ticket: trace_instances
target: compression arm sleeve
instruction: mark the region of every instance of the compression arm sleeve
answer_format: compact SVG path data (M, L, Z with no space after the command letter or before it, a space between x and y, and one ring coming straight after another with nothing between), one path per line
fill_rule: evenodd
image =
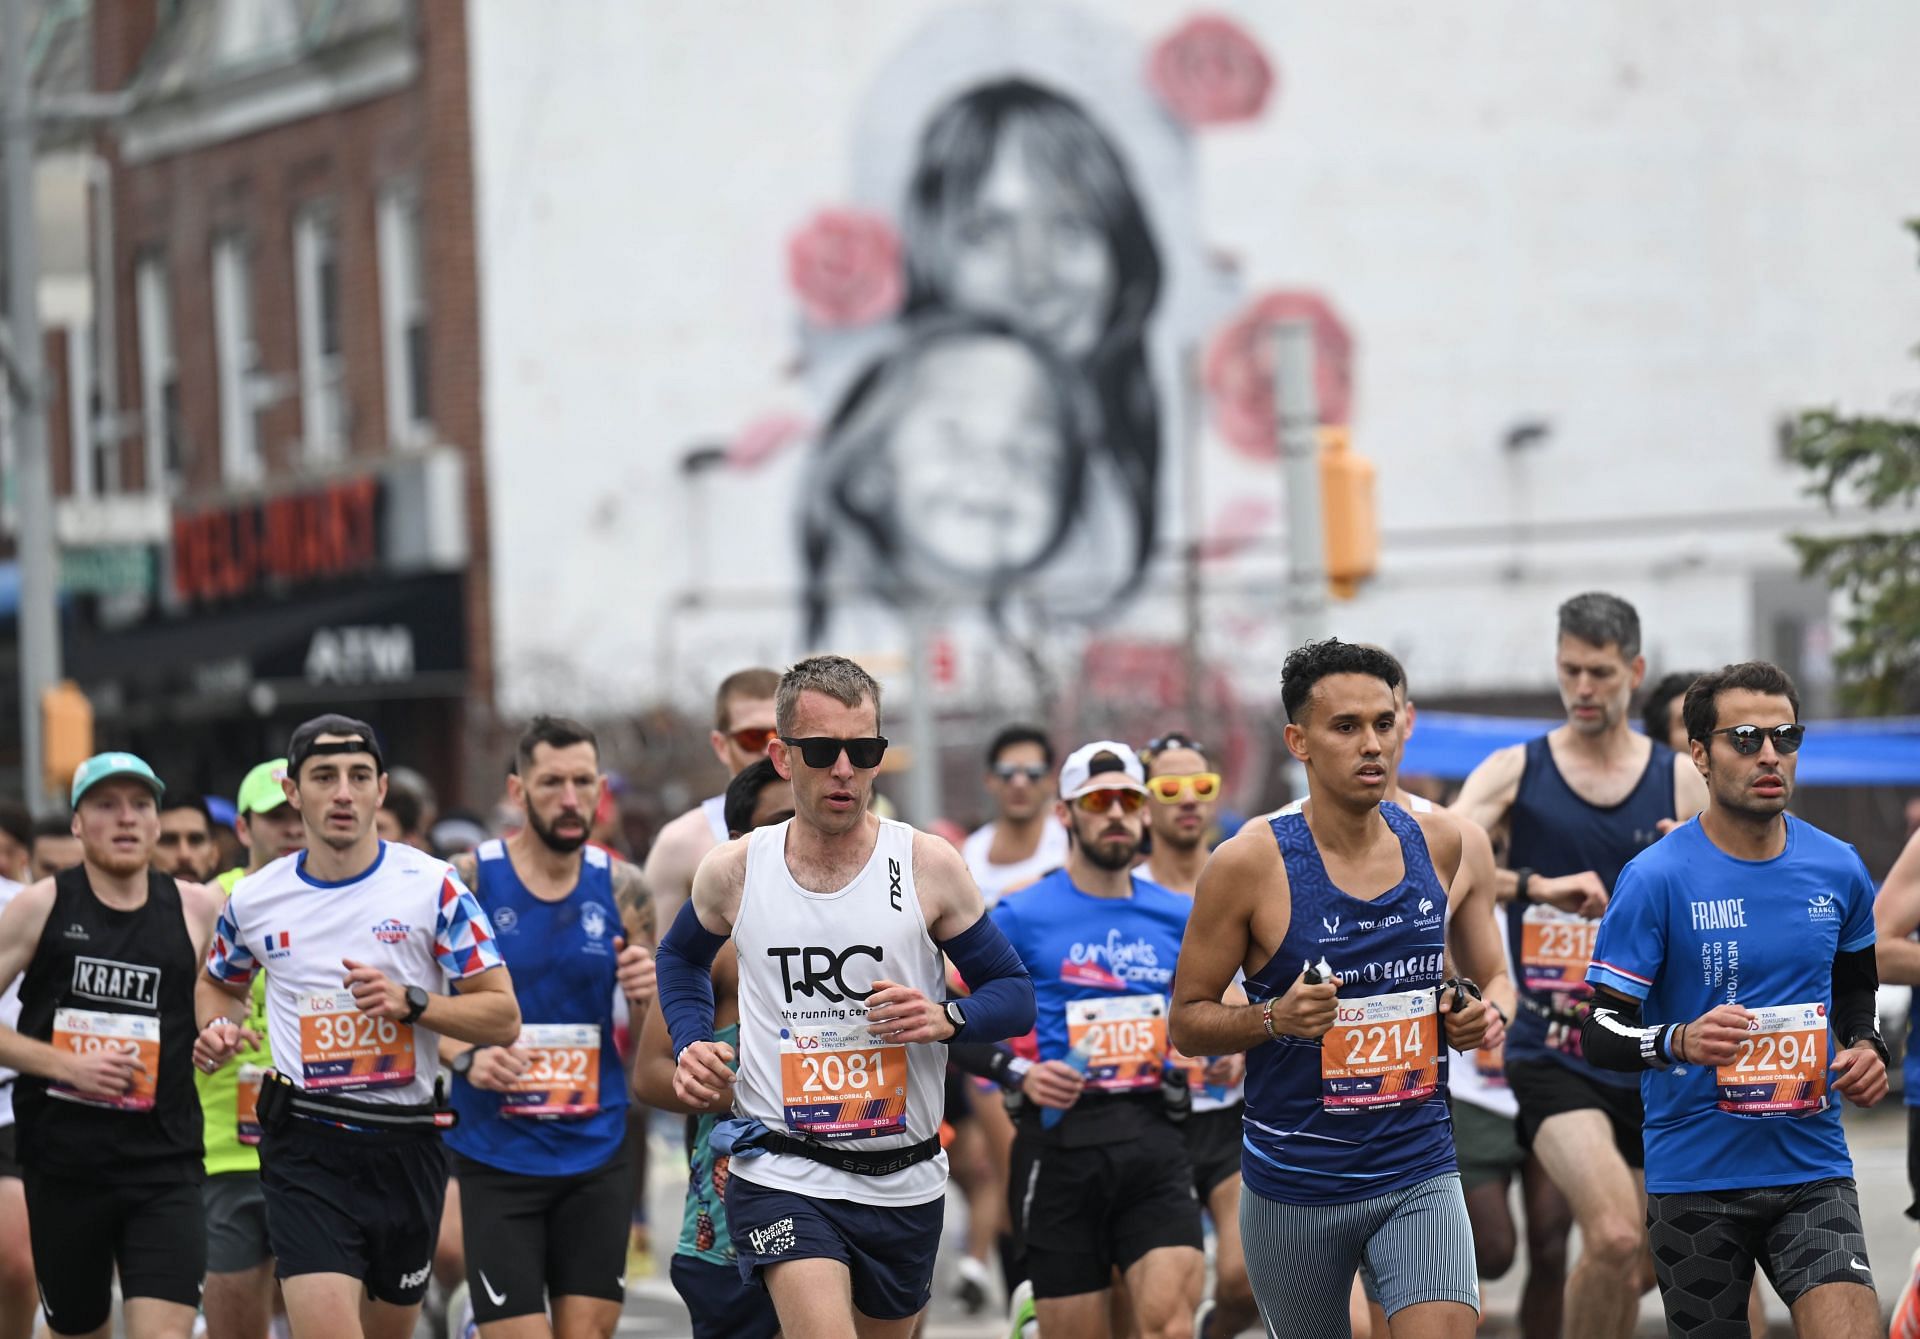
M953 1065L966 1073L991 1080L1005 1089L1017 1086L1018 1078L1014 1073L1015 1052L1003 1044L953 1042L949 1044L948 1058Z
M1843 1049L1865 1035L1878 1032L1876 996L1878 981L1874 947L1870 946L1852 952L1842 951L1835 953L1832 974L1832 1028Z
M990 1042L1023 1035L1035 1025L1035 997L1031 977L1008 939L990 917L982 915L970 928L936 945L952 962L972 991L961 1006L966 1026L954 1035L951 1041Z
M1675 1060L1671 1048L1674 1025L1643 1025L1639 1002L1602 987L1596 991L1590 1012L1582 1023L1581 1036L1584 1055L1596 1066L1616 1071L1629 1072L1668 1068Z
M709 932L700 922L691 899L681 907L675 921L656 949L656 995L669 1031L675 1058L690 1043L712 1039L716 1008L710 966L727 937Z

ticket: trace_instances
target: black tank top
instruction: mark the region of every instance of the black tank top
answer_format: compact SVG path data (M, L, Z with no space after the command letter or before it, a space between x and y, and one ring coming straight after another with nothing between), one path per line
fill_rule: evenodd
M200 965L183 917L181 895L173 877L149 870L147 900L136 910L108 908L93 892L83 866L55 876L55 902L21 982L19 1033L51 1043L57 1010L70 1009L159 1020L159 1061L153 1107L145 1112L114 1109L50 1093L48 1079L22 1074L15 1093L20 1162L72 1179L130 1182L199 1181L203 1176L202 1114L193 1078L191 1051L195 1036L194 989Z

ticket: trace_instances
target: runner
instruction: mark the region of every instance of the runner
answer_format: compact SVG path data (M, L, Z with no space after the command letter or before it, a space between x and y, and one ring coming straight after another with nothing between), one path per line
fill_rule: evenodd
M1699 675L1689 672L1673 672L1664 676L1649 689L1642 711L1643 730L1649 738L1665 743L1678 754L1685 755L1689 752L1683 708L1684 697L1688 688Z
M1695 815L1705 802L1704 786L1690 761L1629 728L1629 704L1644 675L1639 619L1630 603L1608 593L1585 593L1567 601L1558 612L1557 672L1569 722L1542 737L1498 751L1471 773L1453 809L1489 830L1507 832L1509 870L1500 873L1502 898L1517 904L1509 917L1509 949L1521 969L1522 1005L1507 1041L1507 1076L1519 1107L1521 1138L1569 1201L1581 1232L1582 1251L1567 1279L1565 1315L1567 1339L1623 1339L1633 1328L1648 1269L1641 1143L1642 1103L1633 1077L1597 1069L1581 1054L1579 1004L1588 992L1585 973L1598 920L1618 870L1673 822Z
M1882 983L1920 987L1920 942L1912 937L1920 927L1920 828L1910 835L1877 895L1875 905L1877 972ZM1920 1049L1915 1046L1912 1012L1903 1062L1903 1096L1908 1122L1907 1169L1912 1200L1906 1211L1907 1217L1920 1220ZM1896 1339L1920 1339L1920 1268L1918 1255L1894 1310L1892 1332Z
M30 1339L39 1312L22 1176L15 1143L13 1093L18 1074L12 1069L0 1068L0 1339ZM23 886L13 875L27 873L31 844L31 820L23 805L0 799L0 914ZM17 1030L20 1010L18 980L0 995L0 1024Z
M638 1017L653 998L652 905L638 868L586 843L603 785L595 736L575 720L537 715L518 742L509 791L527 822L510 840L494 839L452 862L494 925L503 959L515 976L522 1015L521 1037L510 1047L442 1041L441 1052L456 1077L451 1098L460 1121L446 1138L456 1155L470 1303L483 1336L611 1336L624 1306L632 1182L626 1125L627 1085L614 1041L613 996L616 988Z
M213 818L205 800L197 796L183 794L163 799L160 814L160 832L155 851L155 866L178 879L200 882L212 880L218 869L218 848L215 842Z
M1000 730L988 748L985 785L995 816L968 836L961 850L989 908L1007 891L1025 886L1066 863L1067 834L1053 812L1055 754L1046 733L1036 727L1016 724Z
M1258 1322L1258 1312L1247 1270L1239 1228L1241 1127L1244 1110L1245 1054L1236 1052L1185 1064L1191 1088L1191 1114L1182 1126L1197 1197L1215 1225L1214 1294L1202 1308L1194 1331L1198 1337L1237 1335ZM1153 845L1145 863L1132 871L1156 884L1192 899L1209 853L1205 838L1213 828L1223 781L1199 745L1185 734L1171 733L1149 742L1140 753L1152 802L1145 811ZM1224 996L1229 1003L1246 1004L1245 992L1236 983Z
M1031 981L991 921L958 853L945 842L867 812L873 780L884 754L878 684L851 660L825 655L797 663L779 681L773 763L794 784L795 818L722 847L701 864L691 901L661 945L661 999L678 1057L675 1087L685 1104L707 1106L732 1089L741 1124L724 1123L711 1142L732 1159L725 1199L742 1275L764 1281L787 1333L836 1339L873 1336L908 1336L928 1301L943 1216L946 1162L937 1139L947 1038L995 1040L1025 1031L1033 1021ZM730 932L739 952L740 1072L735 1086L732 1047L714 1040L709 963ZM964 1001L944 1000L942 952L974 987Z
M1883 1332L1837 1094L1864 1108L1885 1097L1887 1048L1877 1028L1872 881L1854 848L1787 814L1803 732L1793 682L1771 663L1748 662L1703 675L1688 689L1683 710L1695 765L1706 778L1709 799L1704 812L1631 861L1617 878L1586 978L1597 990L1582 1032L1588 1057L1612 1070L1639 1074L1647 1111L1645 1146L1650 1235L1670 1336L1744 1337L1756 1260L1792 1309L1795 1333L1805 1339L1849 1339Z
M1446 817L1385 804L1400 725L1393 691L1401 677L1396 661L1376 649L1331 640L1306 644L1288 656L1281 683L1289 751L1307 768L1307 810L1248 827L1214 852L1196 896L1194 916L1208 930L1183 946L1172 1017L1175 1044L1192 1055L1248 1051L1241 1228L1256 1293L1271 1333L1312 1338L1349 1335L1350 1280L1359 1269L1380 1298L1395 1335L1470 1337L1478 1321L1478 1283L1448 1120L1441 1020L1449 1046L1468 1051L1482 1043L1491 1014L1468 984L1444 980L1447 907L1460 896L1461 828ZM1242 969L1253 1005L1223 1005L1221 994Z
M31 878L31 861L33 838L33 821L29 812L23 804L8 797L0 796L0 877L18 885L23 884Z
M297 727L288 748L287 797L302 813L308 848L238 882L225 908L196 1001L203 1023L193 1057L203 1070L226 1064L238 1050L252 978L267 972L267 1015L277 1070L263 1083L258 1112L270 1242L295 1335L397 1339L411 1334L426 1289L447 1176L435 1095L440 1035L486 1045L509 1045L519 1036L519 1012L486 915L447 864L407 846L382 842L373 830L386 773L378 738L365 723L329 713Z
M636 1057L634 1081L637 1096L653 1108L686 1114L689 1181L680 1237L669 1267L672 1284L688 1308L693 1339L774 1339L780 1325L766 1290L741 1279L724 1203L730 1158L714 1154L710 1141L715 1124L731 1110L729 1095L704 1108L689 1107L674 1091L675 1064L670 1036L659 1009L646 1016ZM725 810L731 838L793 818L794 804L792 787L764 757L735 776L727 788ZM715 1040L738 1049L737 955L731 941L716 954L711 970L715 999Z
M1125 744L1101 740L1076 750L1060 769L1058 813L1070 836L1066 865L998 903L991 915L1034 976L1038 1007L1039 1062L1013 1061L1025 1098L1016 1125L1009 1196L1017 1245L1023 1254L1040 1331L1052 1339L1108 1333L1115 1270L1125 1282L1140 1333L1148 1339L1190 1335L1204 1281L1203 1237L1193 1169L1180 1125L1189 1106L1185 1073L1170 1066L1166 1019L1170 984L1192 902L1133 872L1146 822L1147 789L1139 756Z
M34 821L30 863L32 879L37 880L49 879L61 872L79 867L83 859L82 841L73 833L71 817L49 817Z
M252 984L245 1030L259 1045L243 1045L233 1062L210 1073L196 1068L195 1079L203 1115L207 1178L203 1190L208 1228L208 1269L203 1305L208 1339L259 1339L267 1333L275 1295L271 1252L260 1172L256 1102L261 1075L273 1064L267 1037L265 976L259 973ZM216 879L224 898L242 878L305 846L305 824L285 794L286 759L260 763L246 774L237 793L235 831L248 856L247 867L227 870ZM248 1101L244 1110L239 1100L244 1078Z
M21 1072L15 1094L18 1152L47 1328L57 1335L105 1335L110 1331L114 1275L118 1273L129 1339L184 1339L192 1326L206 1264L201 1119L190 1077L194 1022L192 984L219 910L219 890L175 880L151 867L163 785L144 761L128 753L99 754L80 765L72 782L73 830L83 849L82 864L17 893L0 917L0 989L19 983L19 1028L0 1027L0 1061Z

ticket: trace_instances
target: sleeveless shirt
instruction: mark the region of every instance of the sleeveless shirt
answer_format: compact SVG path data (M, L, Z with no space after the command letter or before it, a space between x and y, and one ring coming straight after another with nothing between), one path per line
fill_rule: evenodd
M193 994L200 963L183 917L181 894L173 877L149 869L146 901L132 911L110 908L95 895L83 864L55 875L55 899L39 942L20 983L20 1034L56 1044L56 1027L70 1044L85 1045L91 1032L118 1039L126 1030L158 1035L149 1065L157 1073L150 1109L123 1109L68 1093L44 1077L23 1074L16 1084L19 1161L72 1179L145 1184L200 1181L204 1177L201 1109L193 1081L192 1048L196 1033Z
M906 1147L936 1135L943 1115L945 1044L889 1045L867 1034L864 1001L879 978L910 986L937 1000L945 996L941 956L930 937L913 879L912 827L881 819L873 853L861 871L844 888L825 894L810 892L793 879L784 854L789 821L755 830L749 838L744 885L733 932L740 965L737 1112L776 1130L874 1152ZM731 1174L758 1185L824 1198L890 1206L922 1204L943 1194L947 1177L945 1153L885 1177L851 1174L793 1155L773 1153L731 1159Z

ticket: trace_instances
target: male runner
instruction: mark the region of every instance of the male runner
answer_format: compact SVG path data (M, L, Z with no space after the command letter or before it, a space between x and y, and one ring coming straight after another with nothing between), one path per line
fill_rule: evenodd
M1705 787L1689 761L1629 727L1629 704L1645 673L1638 617L1630 603L1596 591L1569 599L1558 611L1557 673L1569 723L1539 738L1495 752L1470 775L1453 809L1491 831L1506 830L1509 869L1500 874L1502 900L1511 899L1508 946L1521 974L1522 1007L1507 1040L1507 1077L1519 1106L1521 1138L1571 1203L1583 1246L1567 1284L1565 1316L1567 1339L1624 1339L1634 1327L1646 1258L1640 1092L1632 1077L1598 1069L1580 1053L1580 1014L1595 927L1619 869L1674 821L1689 818L1705 804Z
M33 828L30 867L33 880L44 880L64 871L80 867L84 857L82 841L74 832L71 818L50 816L35 821Z
M1192 1113L1182 1125L1196 1193L1215 1227L1214 1292L1195 1329L1200 1339L1212 1334L1235 1335L1256 1323L1258 1316L1239 1232L1241 1123L1244 1110L1245 1055L1237 1052L1188 1064ZM1205 839L1214 824L1223 781L1199 745L1187 735L1171 732L1148 743L1140 752L1151 800L1145 812L1152 843L1147 859L1133 873L1191 899L1209 854ZM1226 996L1234 1003L1247 1002L1237 985Z
M1055 1339L1107 1334L1115 1269L1126 1283L1140 1333L1150 1339L1190 1336L1204 1278L1201 1223L1192 1170L1179 1122L1188 1107L1185 1075L1170 1066L1166 1023L1168 994L1192 900L1133 873L1145 825L1147 790L1139 757L1128 745L1101 740L1074 751L1060 770L1058 815L1071 837L1066 864L1033 885L1001 899L991 915L1035 978L1040 1059L1022 1072L1019 1086L1028 1099L1016 1124L1009 1201L1041 1332Z
M155 861L157 867L178 879L200 882L211 881L218 869L218 855L212 816L204 799L198 796L183 794L163 799L160 814L160 834L156 844Z
M0 796L0 877L20 886L31 878L31 855L33 840L33 821L29 812L23 804L9 797Z
M1875 901L1876 959L1879 980L1888 984L1920 987L1920 943L1913 936L1920 927L1920 827L1910 835L1881 887ZM1908 1038L1903 1059L1903 1097L1908 1123L1907 1168L1912 1201L1906 1211L1908 1218L1920 1218L1920 1047L1915 1044L1914 1018L1910 1013ZM1920 1339L1920 1271L1920 1256L1916 1258L1893 1312L1892 1333L1896 1339Z
M191 986L219 910L219 890L177 881L151 867L162 784L144 761L128 753L99 754L80 765L72 782L73 830L84 852L80 866L23 889L0 915L0 989L19 981L19 1028L0 1027L0 1062L20 1071L15 1100L19 1154L40 1291L49 1330L58 1335L108 1335L116 1270L129 1339L184 1339L191 1329L205 1267L201 1114L189 1078L195 1019Z
M452 1098L459 1122L446 1138L456 1155L470 1300L483 1335L607 1339L617 1326L626 1296L626 1248L633 1190L626 1126L627 1084L614 1041L613 996L616 988L637 1016L653 998L652 905L638 868L586 843L603 785L595 736L585 726L564 717L536 716L518 742L508 793L526 815L526 825L507 840L492 839L452 862L494 925L501 954L517 983L523 1030L513 1046L469 1046L448 1039L441 1048L455 1076Z
M731 1159L714 1153L710 1140L716 1123L731 1111L730 1094L703 1108L688 1107L675 1093L672 1042L659 1009L645 1019L636 1056L634 1078L636 1095L651 1108L686 1113L689 1179L680 1237L669 1267L673 1287L688 1307L693 1339L772 1339L780 1330L767 1290L742 1280L723 1202ZM763 757L735 776L725 792L727 822L733 839L794 817L792 785L778 774L770 760ZM715 1040L738 1048L737 956L731 942L717 953L711 969L715 998Z
M1787 814L1803 732L1792 680L1772 664L1748 661L1702 676L1688 689L1683 710L1696 765L1710 794L1704 812L1628 863L1615 882L1587 975L1597 992L1582 1031L1588 1057L1612 1070L1639 1074L1647 1112L1645 1145L1650 1237L1670 1336L1744 1339L1756 1260L1789 1305L1800 1339L1854 1339L1883 1331L1836 1093L1865 1108L1885 1097L1887 1050L1877 1028L1872 880L1854 848Z
M1474 992L1446 979L1445 925L1462 859L1461 827L1444 816L1384 804L1400 728L1393 690L1401 677L1396 661L1376 649L1331 640L1306 644L1287 657L1281 684L1289 751L1307 768L1307 810L1248 827L1217 849L1200 882L1193 918L1207 933L1190 937L1182 949L1172 1020L1175 1044L1192 1055L1248 1051L1241 1229L1256 1294L1271 1332L1310 1339L1349 1335L1349 1283L1358 1268L1385 1309L1393 1336L1468 1337L1478 1324L1478 1283L1450 1131L1439 1023L1454 1050L1479 1047L1491 1015ZM1240 969L1253 1005L1223 1005L1221 995Z
M195 1080L203 1113L207 1179L203 1188L208 1227L208 1270L203 1306L208 1339L259 1339L267 1333L274 1297L272 1261L258 1151L259 1129L255 1106L262 1074L273 1065L267 1025L265 973L255 975L250 994L244 1042L233 1063L209 1073L196 1067ZM224 871L216 880L224 898L240 879L305 846L305 824L285 794L286 759L276 759L256 765L243 779L236 798L235 831L248 856L248 865ZM243 1085L248 1095L244 1108L239 1100Z
M1673 672L1664 676L1649 689L1642 711L1643 730L1648 737L1666 744L1678 754L1685 755L1688 751L1683 706L1686 690L1699 675L1689 672Z
M447 863L377 837L373 821L385 787L385 760L371 726L331 713L305 722L291 735L285 793L302 814L308 847L238 882L228 901L195 998L203 1022L193 1056L203 1070L226 1064L239 1048L252 977L266 969L268 1022L277 1068L263 1085L258 1111L270 1240L295 1339L398 1339L411 1334L427 1285L447 1174L435 1094L439 1035L489 1045L510 1045L519 1035L519 1011L487 917Z
M29 1339L39 1313L22 1176L15 1143L13 1091L18 1075L11 1069L0 1067L0 1339ZM28 876L32 836L32 820L23 804L0 798L0 913L22 888L22 879ZM0 1024L17 1029L20 1009L17 981L0 996Z
M1025 886L1065 863L1068 838L1053 809L1055 756L1048 736L1035 726L1015 725L1001 729L988 747L985 785L995 816L968 836L962 847L963 857L990 908L1005 892Z
M690 901L661 945L660 997L679 1060L674 1085L686 1105L708 1105L732 1088L741 1126L724 1128L713 1147L732 1156L725 1200L742 1273L765 1282L785 1332L810 1339L877 1339L911 1334L929 1298L943 1215L946 1163L938 1137L947 1038L995 1040L1026 1031L1033 1019L1032 982L992 922L959 855L945 842L868 812L873 780L884 754L878 684L850 659L822 655L800 662L782 675L776 695L777 736L768 756L794 786L795 818L719 848L701 864ZM729 933L739 953L739 1083L730 1067L735 1048L713 1040L713 997L707 967ZM944 1000L943 952L974 989L963 1001Z

